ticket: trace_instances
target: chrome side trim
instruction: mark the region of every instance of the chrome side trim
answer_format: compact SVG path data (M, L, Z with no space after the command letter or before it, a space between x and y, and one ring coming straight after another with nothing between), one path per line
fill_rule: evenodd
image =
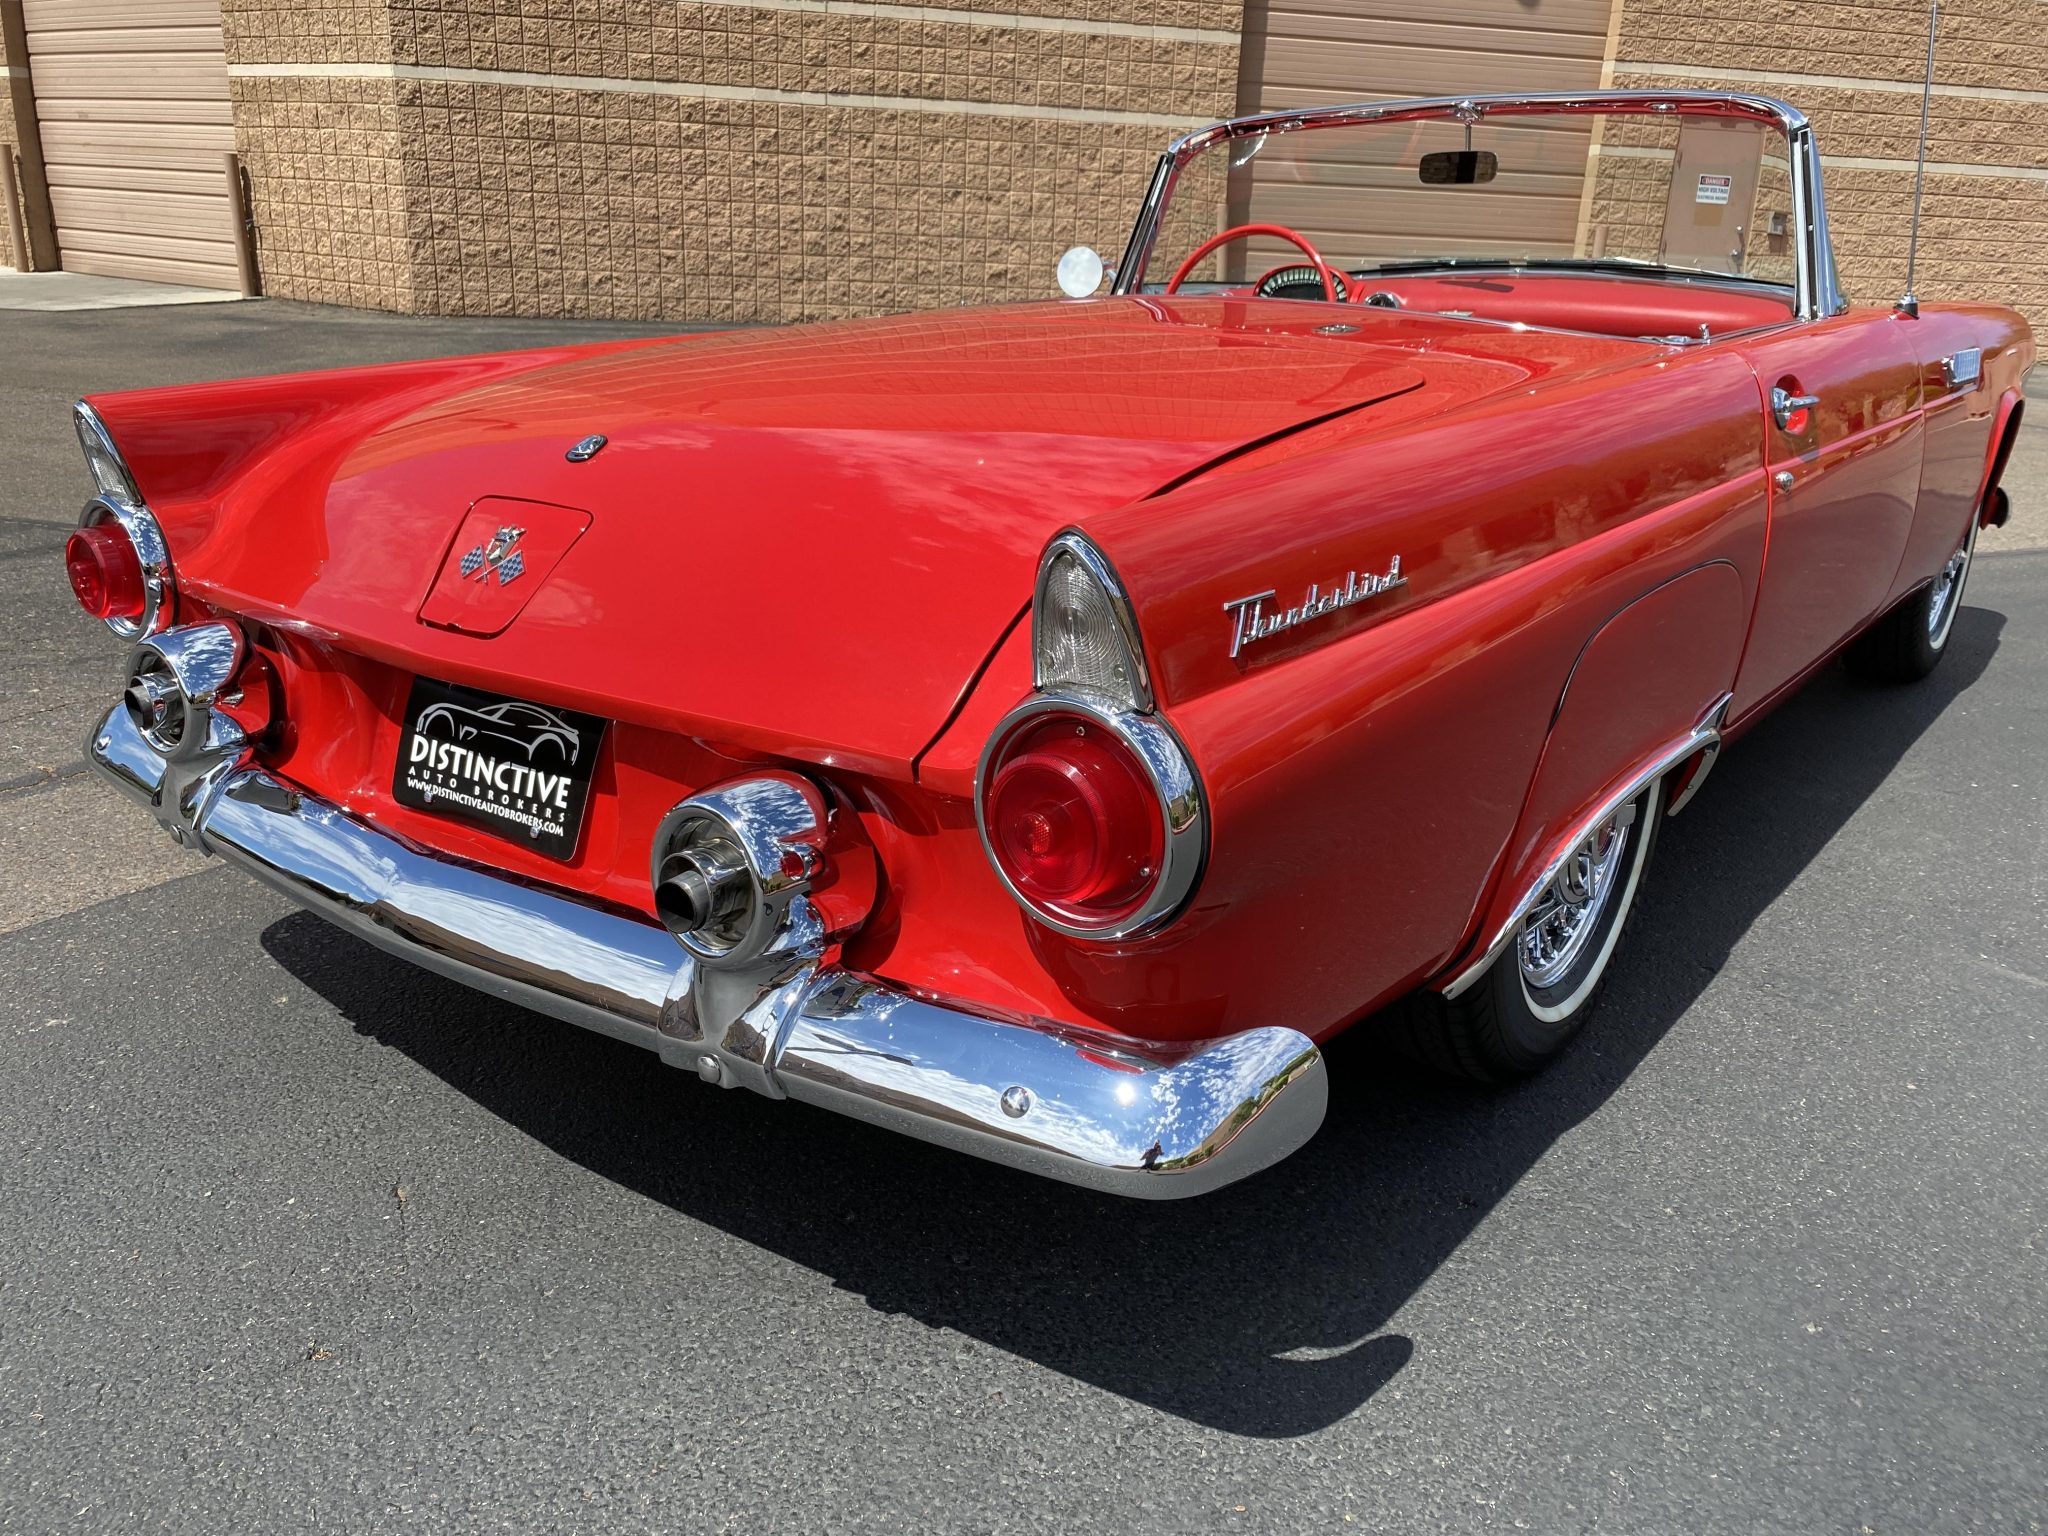
M714 1082L798 1100L1032 1173L1120 1195L1157 1199L1197 1195L1257 1172L1302 1146L1320 1125L1329 1095L1319 1049L1298 1031L1270 1026L1161 1055L1041 1018L1000 1019L902 991L799 953L752 977L700 966L657 924L436 855L364 823L252 765L242 751L216 761L194 795L171 795L175 768L151 749L124 707L113 709L87 744L89 759L186 840L239 866L301 906L397 956L511 1002L647 1049Z
M1698 764L1683 786L1667 805L1665 813L1667 817L1675 817L1689 805L1704 785L1717 763L1724 746L1721 734L1733 698L1731 694L1724 696L1703 724L1703 729L1711 728L1713 737L1700 747Z
M1170 143L1155 168L1111 291L1122 296L1138 293L1168 205L1183 168L1196 155L1223 141L1323 127L1434 119L1471 123L1495 115L1560 114L1687 114L1751 119L1775 124L1787 137L1796 225L1801 235L1796 264L1796 317L1808 320L1837 314L1849 306L1840 290L1824 206L1819 151L1810 123L1801 111L1776 97L1734 92L1622 90L1575 93L1503 93L1350 104L1258 114L1227 120L1191 132Z
M1508 917L1495 931L1480 954L1437 989L1446 999L1455 999L1478 981L1513 939L1534 903L1556 878L1566 859L1601 823L1663 775L1696 754L1711 751L1718 756L1722 723L1733 698L1731 694L1720 697L1691 733L1661 749L1622 784L1566 829L1551 845L1554 850L1537 876L1528 882ZM1680 803L1687 799L1713 761L1709 757Z
M1163 927L1179 914L1197 884L1206 856L1206 810L1199 779L1178 737L1157 717L1129 712L1087 694L1054 692L1033 695L1008 713L991 733L978 761L974 785L976 826L990 866L1009 893L1033 920L1069 936L1099 941L1118 941L1139 937ZM990 772L1002 748L1022 727L1047 714L1082 714L1119 737L1144 767L1163 812L1164 846L1160 876L1145 904L1127 918L1108 927L1089 927L1062 921L1033 904L1010 880L996 855L982 807Z

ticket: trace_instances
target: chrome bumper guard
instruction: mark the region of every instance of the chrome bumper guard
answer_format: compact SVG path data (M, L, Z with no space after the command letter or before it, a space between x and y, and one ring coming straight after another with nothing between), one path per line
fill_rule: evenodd
M402 957L503 999L649 1049L713 1082L798 1100L1039 1175L1122 1195L1170 1199L1203 1193L1263 1169L1301 1147L1320 1125L1329 1095L1322 1054L1304 1034L1281 1027L1254 1028L1166 1062L1133 1052L1129 1044L1048 1021L995 1019L895 990L883 982L795 956L766 973L715 972L696 963L663 927L426 852L256 768L235 742L199 758L169 761L148 742L124 705L114 708L87 742L91 762L150 808L177 840L235 863L301 906Z

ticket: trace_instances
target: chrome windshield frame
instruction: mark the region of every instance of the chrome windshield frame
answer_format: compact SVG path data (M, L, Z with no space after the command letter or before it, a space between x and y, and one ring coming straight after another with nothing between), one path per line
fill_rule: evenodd
M1619 90L1591 92L1471 95L1364 103L1258 114L1223 121L1192 131L1169 144L1157 163L1110 291L1124 296L1137 293L1157 239L1161 220L1183 169L1197 155L1225 141L1319 128L1436 119L1465 123L1518 115L1677 115L1744 119L1773 125L1786 136L1798 245L1795 254L1795 314L1807 321L1843 312L1849 305L1839 286L1825 210L1819 150L1810 122L1798 109L1774 97L1732 92Z

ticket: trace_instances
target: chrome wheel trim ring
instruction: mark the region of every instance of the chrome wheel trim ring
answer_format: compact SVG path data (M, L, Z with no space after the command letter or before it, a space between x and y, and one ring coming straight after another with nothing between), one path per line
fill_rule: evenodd
M1514 944L1517 973L1525 1003L1535 1017L1546 1023L1560 1023L1578 1009L1599 982L1618 939L1643 868L1642 842L1650 830L1641 823L1658 803L1659 779L1597 826L1568 857L1525 918ZM1585 961L1590 947L1597 942L1598 951L1576 987L1564 998L1546 1003L1537 994L1560 983ZM1612 911L1613 921L1602 921Z
M1602 822L1565 859L1559 871L1526 916L1516 945L1518 961L1525 983L1539 990L1555 986L1577 963L1611 897L1629 843L1633 801Z
M1979 526L1973 519L1968 536L1936 578L1930 593L1927 623L1929 643L1937 651L1943 648L1951 630L1973 556Z

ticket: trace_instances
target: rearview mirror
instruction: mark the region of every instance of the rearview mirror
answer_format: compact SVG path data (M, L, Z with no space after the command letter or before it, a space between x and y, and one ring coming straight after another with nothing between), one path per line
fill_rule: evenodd
M1431 152L1422 156L1419 168L1419 180L1426 185L1489 183L1497 176L1498 162L1495 152L1467 150Z

